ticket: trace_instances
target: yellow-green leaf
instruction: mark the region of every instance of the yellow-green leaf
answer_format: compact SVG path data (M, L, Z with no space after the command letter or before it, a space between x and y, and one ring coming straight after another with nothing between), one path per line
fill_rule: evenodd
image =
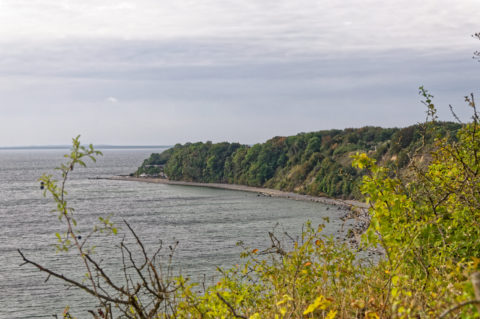
M322 295L318 297L317 297L314 302L307 307L303 314L305 315L311 313L317 309L325 310L329 305L331 303Z

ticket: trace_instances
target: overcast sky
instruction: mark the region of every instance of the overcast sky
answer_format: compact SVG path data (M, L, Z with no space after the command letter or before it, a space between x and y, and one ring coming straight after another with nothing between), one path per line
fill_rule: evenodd
M478 0L426 0L420 1L400 0L182 0L170 1L148 0L124 1L94 0L0 0L0 146L68 144L72 136L83 134L82 142L98 144L135 145L161 145L192 141L235 141L252 144L274 136L326 129L365 126L405 126L424 120L424 112L417 89L423 84L434 96L442 120L451 120L448 105L453 104L461 118L467 120L470 112L463 102L465 94L480 92L480 63L472 59L473 51L480 49L480 42L470 35L480 31Z

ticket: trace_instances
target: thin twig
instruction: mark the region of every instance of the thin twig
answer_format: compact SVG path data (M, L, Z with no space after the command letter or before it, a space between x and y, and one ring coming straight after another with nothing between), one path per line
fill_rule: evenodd
M439 317L439 319L445 318L448 314L465 306L470 305L476 304L480 304L480 300L471 300L459 304L454 307L451 308L442 313Z
M247 319L247 317L242 315L237 314L235 310L232 305L227 302L220 294L218 291L216 294L219 299L229 308L232 313L236 318L240 318Z
M50 275L60 279L73 285L84 290L94 296L97 296L102 299L110 302L115 303L127 305L130 303L120 299L113 298L109 296L98 294L93 290L84 285L65 276L52 271L26 258L18 248L17 250L26 264L27 263L32 265L36 267L41 271L48 273Z

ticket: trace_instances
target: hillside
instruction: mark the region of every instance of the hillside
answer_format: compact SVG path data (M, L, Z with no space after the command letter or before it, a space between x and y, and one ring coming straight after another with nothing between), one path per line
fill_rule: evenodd
M225 142L221 143L204 142L178 144L160 154L154 152L132 175L140 175L144 173L148 175L166 174L170 180L177 180L210 183L229 183L260 187L265 187L317 196L324 195L345 198L362 198L357 187L363 173L353 168L351 156L357 152L365 152L385 166L400 170L407 165L412 154L420 152L425 155L422 160L427 159L435 137L448 136L454 138L461 125L449 122L438 122L427 127L423 123L400 129L396 128L366 127L356 129L350 128L342 130L327 130L286 137L275 137L265 142L251 146Z

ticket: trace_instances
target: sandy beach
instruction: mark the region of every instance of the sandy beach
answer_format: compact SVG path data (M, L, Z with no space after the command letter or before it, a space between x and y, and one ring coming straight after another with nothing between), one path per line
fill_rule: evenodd
M348 209L363 208L368 208L367 204L359 201L351 200L344 200L325 197L321 197L299 194L291 192L286 192L274 189L256 187L234 184L210 183L203 183L179 181L173 181L162 178L141 177L121 176L111 176L113 177L101 178L104 179L113 180L130 181L162 184L188 186L203 187L251 192L266 196L285 198L296 200L317 202L332 205L341 206Z

